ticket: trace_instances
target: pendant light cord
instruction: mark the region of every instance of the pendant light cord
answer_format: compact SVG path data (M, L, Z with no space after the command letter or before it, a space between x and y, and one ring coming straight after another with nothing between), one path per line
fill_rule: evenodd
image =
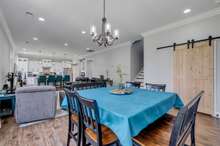
M103 14L104 16L103 17L105 18L105 0L103 2Z

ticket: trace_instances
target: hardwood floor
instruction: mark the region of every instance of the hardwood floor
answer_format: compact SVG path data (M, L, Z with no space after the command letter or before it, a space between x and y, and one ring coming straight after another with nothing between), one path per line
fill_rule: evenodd
M4 119L6 120L2 122L2 127L0 130L0 146L65 146L67 141L68 118L67 116L65 117L59 118L42 123L30 126L23 128L19 128L17 124L15 122L14 118L10 118ZM71 142L71 145L75 146L74 142L75 141Z
M66 145L67 137L68 119L67 117L64 117L42 123L23 128L19 128L17 124L15 122L14 118L8 118L3 120L2 123L2 127L0 130L0 146L64 146ZM219 146L220 144L220 119L216 119L206 115L200 114L199 113L197 117L196 134L196 138L197 146ZM72 146L76 146L73 140L71 143Z

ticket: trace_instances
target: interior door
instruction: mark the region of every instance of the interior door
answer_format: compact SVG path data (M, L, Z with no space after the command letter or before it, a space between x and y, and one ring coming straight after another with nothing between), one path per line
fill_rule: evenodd
M210 47L208 42L201 42L199 43L195 43L193 49L192 46L188 49L186 45L176 47L176 49L173 54L173 83L174 91L178 93L183 99L185 103L188 103L192 97L193 97L202 90L206 91L200 102L199 108L198 111L204 113L209 114L213 114L214 108L214 55L214 51L213 42L211 46Z

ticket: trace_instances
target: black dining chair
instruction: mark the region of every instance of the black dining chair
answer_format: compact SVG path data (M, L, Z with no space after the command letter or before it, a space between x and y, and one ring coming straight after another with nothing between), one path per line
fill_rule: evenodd
M204 91L201 91L198 95L191 100L187 105L180 109L178 113L176 118L173 116L167 114L150 125L145 129L137 136L133 137L133 142L134 146L187 146L186 141L189 136L191 136L191 146L195 146L196 142L195 141L195 125L196 115L200 99L204 93Z
M73 83L72 90L76 91L77 90L81 90L80 84L78 83L74 84Z
M77 92L68 90L69 89L64 89L67 99L68 104L69 118L68 136L67 142L67 146L71 145L70 144L70 140L73 139L74 139L77 145L78 146L80 146L81 142L81 133L82 135L81 122L80 111L79 107L78 94Z
M97 88L101 88L102 86L101 82L98 82L97 84Z
M102 82L102 87L106 88L107 87L106 82Z
M89 89L92 89L93 87L93 83L91 82L89 82Z
M158 84L146 83L145 86L146 84L146 89L150 91L158 91L165 92L166 86L166 84Z
M136 88L140 88L141 84L141 82L133 82L127 81L125 84L126 87L129 88L131 87Z
M79 98L81 113L83 130L83 136L82 145L85 146L86 141L93 145L94 146L107 146L115 144L115 145L119 146L119 142L116 135L111 131L111 129L101 124L100 123L99 111L98 109L97 102L94 100L84 98L80 96L79 97Z

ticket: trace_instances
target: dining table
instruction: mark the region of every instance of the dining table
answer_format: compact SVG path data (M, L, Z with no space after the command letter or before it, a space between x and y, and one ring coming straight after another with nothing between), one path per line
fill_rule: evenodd
M180 108L184 106L184 105L180 97L176 93L166 92L153 91L149 91L145 89L135 88L132 89L133 93L132 94L122 95L112 94L111 91L117 87L109 87L105 88L99 88L82 90L78 91L80 96L90 99L93 99L97 101L99 111L100 123L110 128L117 136L122 146L132 146L132 137L137 135L145 128L150 124L154 122L168 112L173 108Z

